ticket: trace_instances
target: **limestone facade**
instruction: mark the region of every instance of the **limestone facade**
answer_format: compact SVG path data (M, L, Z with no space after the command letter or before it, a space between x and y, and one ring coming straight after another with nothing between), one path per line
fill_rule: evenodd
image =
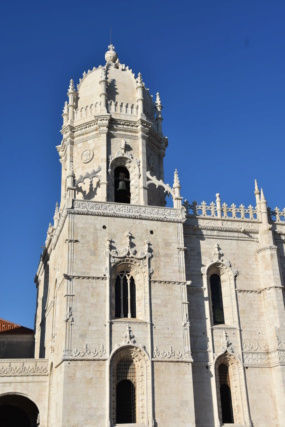
M217 427L230 424L235 426L282 427L285 423L285 319L284 300L285 252L285 210L269 211L263 192L255 185L255 206L248 207L222 204L219 194L211 205L183 202L178 174L175 170L173 187L164 183L163 160L168 143L162 132L162 104L158 93L154 102L140 75L136 76L128 67L120 63L114 48L111 44L106 55L106 64L84 73L76 89L72 80L63 112L62 143L57 147L62 167L61 200L55 211L54 222L50 225L36 276L37 304L35 327L35 351L33 359L0 359L0 411L7 395L11 396L10 405L18 405L18 395L34 403L39 412L27 409L31 425L74 427L81 426L112 427L122 425L170 427ZM119 186L127 192L128 202L117 201ZM173 198L173 207L165 207L165 193Z

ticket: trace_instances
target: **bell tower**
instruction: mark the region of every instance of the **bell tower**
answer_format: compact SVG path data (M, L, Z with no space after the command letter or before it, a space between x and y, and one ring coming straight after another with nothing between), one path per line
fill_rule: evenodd
M168 143L162 132L162 106L159 94L153 99L145 85L140 73L136 76L128 66L121 64L112 44L105 56L106 64L85 72L76 87L71 79L68 91L68 98L63 111L62 142L57 148L62 166L61 200L54 217L54 224L49 226L45 245L36 277L38 292L35 341L35 354L37 358L45 358L49 366L48 427L61 426L95 425L102 427L114 427L121 424L147 427L156 426L156 416L164 426L194 425L194 411L188 306L187 301L183 227L186 211L181 205L179 177L175 170L173 188L164 183L163 160ZM169 387L173 387L179 376L182 393L177 403L164 400L164 386L155 388L163 379L167 367ZM172 195L174 208L165 207L165 193Z
M128 66L121 64L112 44L105 56L106 64L83 73L76 90L72 79L68 91L68 100L65 104L63 112L63 124L61 132L63 137L61 145L57 147L62 165L62 188L61 205L68 200L75 199L106 202L117 202L135 205L149 205L164 206L165 202L162 189L152 186L147 188L146 171L159 180L164 179L163 160L168 142L162 131L162 105L158 92L155 101L146 88L140 73L136 76Z

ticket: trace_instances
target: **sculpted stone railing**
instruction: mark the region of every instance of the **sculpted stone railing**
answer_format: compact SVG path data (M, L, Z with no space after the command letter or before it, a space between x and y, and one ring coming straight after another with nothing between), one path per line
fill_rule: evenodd
M250 205L247 209L242 203L239 207L234 204L229 206L225 203L221 204L220 196L217 193L216 198L216 202L217 203L213 202L208 205L203 201L200 205L195 201L190 204L186 199L183 205L186 209L188 216L193 217L207 217L211 218L232 219L244 220L253 221L258 221L258 213L257 209Z
M0 377L23 376L43 376L48 375L48 361L45 359L0 359Z
M270 210L269 208L269 214L271 222L274 222L280 224L285 224L285 208L281 211L277 206L274 210Z

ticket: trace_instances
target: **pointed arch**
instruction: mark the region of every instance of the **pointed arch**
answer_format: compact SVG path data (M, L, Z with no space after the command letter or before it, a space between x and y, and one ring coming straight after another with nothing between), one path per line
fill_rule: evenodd
M145 276L140 265L136 260L123 259L114 265L113 264L111 279L111 318L135 318L144 320L146 316L146 309L145 305L146 299L146 292L147 284Z
M148 356L143 349L135 345L128 345L120 347L113 351L110 358L110 417L114 425L121 422L146 424L151 417L152 412L151 408L150 373L150 361ZM121 396L117 395L122 392Z
M231 353L230 354L227 350L216 358L215 367L216 387L217 391L218 407L219 417L221 424L227 423L230 424L246 424L246 415L247 411L246 400L246 393L242 378L242 366L239 360Z

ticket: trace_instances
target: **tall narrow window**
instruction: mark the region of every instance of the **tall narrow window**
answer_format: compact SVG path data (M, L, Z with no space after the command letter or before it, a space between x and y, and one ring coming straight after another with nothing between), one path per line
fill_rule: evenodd
M214 325L223 324L224 324L224 318L223 303L222 296L221 283L220 276L216 274L212 274L210 278L211 298L212 303L212 307L213 321Z
M115 317L117 318L121 317L122 318L136 318L136 291L135 282L132 276L128 272L124 271L117 276L115 284Z
M127 423L136 423L136 372L135 365L132 359L127 358L120 360L117 366L116 397L116 424Z
M114 198L115 202L121 203L125 203L130 204L131 197L130 188L130 180L129 171L124 167L117 167L114 172L115 176L114 175L115 180L114 187Z
M228 368L229 367L224 364L219 365L219 374L220 392L220 396L222 415L222 422L225 423L234 423L232 404L229 373Z

